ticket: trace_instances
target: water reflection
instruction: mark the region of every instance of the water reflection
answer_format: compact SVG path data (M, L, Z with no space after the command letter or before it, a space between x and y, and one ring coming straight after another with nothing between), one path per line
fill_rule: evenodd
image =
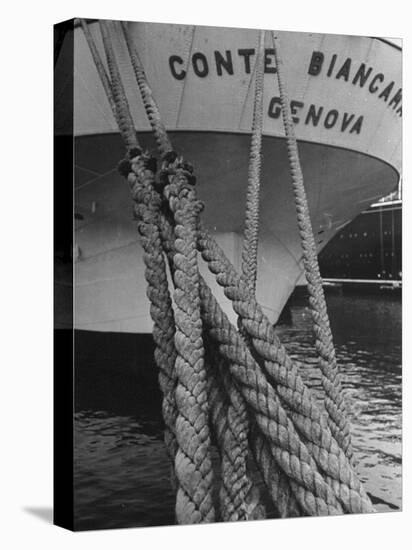
M96 335L82 334L79 345L92 354L79 357L77 387L77 409L75 431L75 486L76 528L85 529L172 524L174 520L174 495L169 482L169 465L163 443L160 397L154 367L143 353L141 363L134 365L132 359L124 356L125 345L114 337L110 344L111 354L105 353L101 345L97 345ZM386 296L346 296L330 294L327 298L335 344L349 410L359 474L378 511L398 510L401 506L401 304L399 299ZM304 301L296 301L292 307L292 324L276 329L291 355L301 362L302 375L321 402L323 397L314 349L309 310ZM120 354L125 360L113 367L112 358ZM123 368L126 363L132 365L129 369Z
M352 427L353 442L358 463L357 470L378 510L385 511L401 508L401 401L402 397L401 382L401 303L399 298L388 296L367 296L328 294L327 300L332 329ZM323 397L313 344L309 310L304 304L299 302L292 307L293 326L278 329L279 334L291 354L302 362L302 376L316 393L321 402Z

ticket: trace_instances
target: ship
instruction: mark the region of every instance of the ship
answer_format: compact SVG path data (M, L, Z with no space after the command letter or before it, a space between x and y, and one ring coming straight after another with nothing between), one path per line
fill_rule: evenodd
M328 243L319 256L319 263L325 285L343 285L356 287L399 290L402 285L402 201L400 187L397 191L374 203L346 226Z
M56 215L55 302L55 327L107 333L150 334L152 327L145 287L143 255L133 215L129 189L116 168L126 153L81 27L73 20L56 28L55 95L55 149L56 213L62 201L73 201L74 235L70 250L71 229L63 229L67 220ZM367 207L398 187L401 171L401 128L402 114L401 49L396 43L381 38L278 31L277 36L282 57L312 223L318 253ZM203 221L237 270L241 264L248 165L252 126L255 73L259 30L248 29L135 22L127 23L167 130L176 151L195 167L198 197L204 202ZM271 31L265 33L264 108L257 298L271 322L275 324L294 287L306 283L287 153ZM155 143L134 76L119 22L111 23L111 36L139 141L150 151L155 151ZM225 311L235 320L230 304L199 258L199 268ZM104 60L104 53L98 21L88 20L88 26ZM75 166L73 181L63 168L63 157Z

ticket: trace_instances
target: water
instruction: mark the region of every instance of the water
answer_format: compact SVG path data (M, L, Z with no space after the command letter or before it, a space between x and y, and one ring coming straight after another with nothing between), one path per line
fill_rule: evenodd
M174 524L174 495L169 482L169 466L162 440L162 421L160 411L160 397L151 357L152 343L148 338L119 335L102 335L83 333L78 335L78 367L76 389L75 450L75 520L77 529L91 529ZM332 293L327 296L328 308L352 426L353 442L358 463L357 472L378 511L392 511L401 509L401 300L391 295L366 296ZM292 324L278 327L279 335L293 357L303 362L302 375L320 399L322 394L313 348L310 315L304 299L294 301L291 310Z

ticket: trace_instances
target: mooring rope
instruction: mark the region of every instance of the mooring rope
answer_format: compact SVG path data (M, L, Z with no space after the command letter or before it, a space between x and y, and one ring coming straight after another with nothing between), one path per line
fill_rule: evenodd
M126 95L122 82L119 69L116 60L111 40L108 22L102 20L99 22L110 76L112 93L116 108L117 115L116 119L122 136L124 140L127 150L138 147L139 145L137 139L133 121Z
M250 445L258 466L266 483L276 509L281 517L301 515L299 506L291 490L288 479L281 471L271 455L260 432L255 430L250 439ZM214 337L213 329L219 330L221 320L227 319L203 278L200 276L200 292L202 303L202 313L210 339ZM232 379L229 387L228 382L229 376L221 371L228 398L241 418L234 423L237 427L235 436L239 442L249 430L249 420L243 417L247 415L246 402ZM264 518L264 511L261 504L257 488L252 484L251 488L247 490L248 518ZM165 214L160 214L160 229L163 245L167 255L170 256L170 252L173 247L173 229ZM237 368L231 360L231 356L226 353L224 348L223 356L229 363L225 367ZM220 313L215 322L213 316L207 315L210 309L215 310ZM242 462L242 468L245 463L246 452L236 454ZM230 330L236 330L227 324L222 328ZM225 485L230 486L230 480L224 480ZM210 318L210 327L206 322ZM217 344L222 341L215 338ZM246 480L246 486L250 483Z
M251 293L255 293L257 277L258 251L260 195L262 148L263 116L263 94L265 50L265 31L261 30L258 36L257 56L255 67L255 91L253 105L252 133L249 160L248 177L246 200L244 239L242 254L242 262L241 271L243 280ZM250 434L250 443L256 462L267 485L281 517L285 517L294 514L298 507L291 497L290 485L283 472L274 465L266 446L262 439L255 441L256 437L260 438L255 429ZM243 338L247 340L247 335L240 324L242 319L238 318L238 326ZM290 504L291 510L287 509Z
M253 105L253 113L252 134L249 163L245 218L244 242L242 254L242 275L251 292L255 292L257 274L258 252L259 220L260 181L263 120L263 95L265 46L265 31L259 31L259 40L256 63L255 94Z
M349 448L315 400L300 376L297 364L290 358L255 298L254 290L234 268L198 218L203 207L197 198L192 167L174 152L126 24L121 24L143 102L162 157L161 169L155 181L156 160L135 148L131 154L129 138L135 133L107 28L102 24L102 34L110 73L112 93L129 156L120 168L130 183L144 249L152 317L159 328L159 335L172 325L175 332L167 330L169 349L173 363L172 381L164 386L174 395L170 403L177 405L169 426L175 442L175 467L177 482L176 516L179 523L212 522L216 517L212 494L214 481L211 457L211 426L218 443L224 475L221 490L221 518L226 519L252 519L251 504L259 509L259 497L252 502L248 498L254 488L247 471L247 440L271 497L280 515L323 515L374 511L372 505L351 465ZM231 324L198 271L197 249L215 277L240 319L240 332ZM171 311L163 253L167 255L174 284L174 318L169 316L166 325L160 324L160 295L154 291L159 269L166 307ZM312 231L306 223L307 204L298 202L299 225L306 234ZM205 366L204 331L217 347L210 348L213 365ZM300 201L303 185L292 147L292 174L302 185L294 185ZM314 290L313 303L326 316L326 309ZM326 329L322 336L320 327L315 334L322 344L330 343ZM259 88L256 84L254 121L259 107ZM328 400L339 403L331 388L326 384ZM336 426L345 409L335 406ZM321 364L322 376L332 382L325 366ZM163 349L157 353L157 361L166 361ZM307 258L312 261L313 252L308 247ZM311 236L303 235L301 243L306 243ZM292 125L284 108L284 120ZM309 277L317 269L310 265ZM254 221L250 225L256 230L258 222ZM283 87L283 104L287 100Z
M266 377L246 346L243 339L221 310L207 287L202 286L201 290L206 304L204 319L205 324L209 327L212 338L218 343L220 353L229 360L231 374L235 380L255 419L260 432L267 440L277 464L289 477L293 491L302 506L311 515L326 515L332 513L343 513L335 496L320 474L312 457L298 435L286 412L281 405L275 390Z
M126 22L120 22L121 26L128 50L131 62L147 115L153 131L159 151L162 156L171 151L172 147L164 125L161 120L160 112L155 101L150 87L147 80L138 52L132 39Z
M151 191L154 179L153 164L148 156L142 155L140 150L132 149L130 153L130 161L123 162L120 168L121 172L127 177L134 203L134 210L142 245L144 251L145 275L148 286L147 292L150 302L150 312L154 323L153 328L153 337L155 344L155 361L159 368L159 382L163 396L162 409L165 426L165 442L170 458L174 463L177 450L177 445L175 428L177 415L175 396L177 377L175 369L176 353L174 342L175 330L175 322L169 290L161 240L158 225L158 209L160 205L160 198Z
M176 422L176 432L180 445L176 457L176 472L183 490L177 496L176 512L180 523L214 521L215 515L212 497L213 476L210 449L210 438L208 420L208 409L206 379L202 333L203 329L200 311L199 278L196 250L198 205L193 199L193 187L189 181L192 177L174 154L164 161L160 177L164 185L164 194L174 219L175 227L175 253L173 258L174 270L173 276L175 287L174 295L176 332L175 341L177 356L175 366L178 378L178 384L176 388L176 400L179 412Z
M175 395L177 412L175 416L174 433L176 438L175 467L177 482L176 516L179 523L195 523L213 521L215 516L212 499L212 483L213 479L211 466L206 393L206 379L203 369L203 345L201 338L191 341L192 327L191 321L196 316L192 301L193 297L185 294L185 281L191 268L185 263L186 257L179 253L179 239L175 239L176 252L174 260L176 290L174 295L177 308L175 315L176 330L174 337L177 355L168 357L174 360L174 370L176 374ZM145 221L154 221L160 205L160 198L151 188L145 187L150 178L153 185L154 173L146 167L153 167L152 159L140 154L129 163L123 162L120 167L123 174L128 171L127 178L131 186L134 200L138 201L136 213L140 222L139 230L143 235L143 243L149 262L153 267L153 279L149 278L150 282L159 284L157 266L151 263L152 254L149 241L144 239L147 237ZM186 228L179 211L175 212L180 224L176 226L176 233L183 233ZM154 227L150 225L156 239L160 239L158 223ZM157 298L156 292L148 292L151 302ZM199 315L198 329L202 329ZM151 313L156 312L152 306Z
M305 515L292 490L289 478L278 466L272 454L268 442L260 434L256 426L252 425L251 430L250 445L252 452L273 504L281 518L292 517L297 517Z
M309 298L316 339L315 345L319 356L319 364L322 375L321 379L325 392L325 407L328 413L328 420L332 433L348 457L352 458L353 452L351 442L350 429L341 381L341 377L337 365L336 358L319 268L318 260L300 162L296 137L286 88L283 63L279 51L278 39L275 32L272 32L273 43L275 55L283 121L285 130L289 161L296 206L298 226L301 239L305 272L309 294Z
M222 358L219 358L215 377L208 376L208 386L212 425L220 446L222 477L223 486L220 492L221 502L221 517L226 521L234 521L240 519L262 519L265 515L264 507L260 503L260 497L258 489L254 486L247 471L247 438L249 426L244 400L224 370L228 366L223 364ZM163 246L173 273L174 231L170 220L163 211L160 215L160 230ZM207 285L200 275L200 295L202 299L202 290ZM209 346L209 353L216 357L215 350ZM214 387L213 380L219 380L219 388ZM224 434L227 425L230 429L230 434ZM226 404L222 397L226 390ZM202 300L201 307L205 308ZM217 409L222 412L217 414Z
M294 430L292 423L288 420L287 415L280 405L273 389L266 379L245 345L243 340L236 330L230 323L205 283L201 278L200 283L200 291L204 309L203 319L213 339L217 341L221 353L230 363L231 372L248 404L257 416L257 421L263 436L267 438L277 461L290 478L293 489L302 507L309 515L325 515L331 513L342 513L342 509L331 491L318 472L315 464ZM305 461L309 462L308 467L304 465ZM288 428L282 430L282 424ZM291 439L290 433L296 434ZM277 421L279 414L281 419Z
M229 401L225 393L225 388L222 382L222 370L228 367L221 365L223 359L217 354L213 345L209 342L207 369L208 392L213 430L216 435L219 453L221 458L221 468L220 507L222 521L249 520L246 498L251 485L248 477L244 451L248 449L247 434L244 429L242 417Z

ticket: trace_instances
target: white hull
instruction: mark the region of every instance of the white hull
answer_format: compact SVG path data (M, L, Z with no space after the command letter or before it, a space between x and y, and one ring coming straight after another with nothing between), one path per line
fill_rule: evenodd
M290 100L295 100L296 129L313 226L319 251L342 226L372 203L395 188L399 180L401 145L401 123L397 93L401 83L401 56L399 51L376 39L280 32L281 53L285 63ZM256 48L258 31L143 24L131 24L148 77L176 150L195 166L199 196L205 203L204 220L236 267L240 266L252 110L254 56L250 55L250 74L245 63L245 55L237 52ZM80 29L75 31L75 101L74 108L76 177L75 182L75 211L82 219L76 220L74 323L76 329L124 332L151 332L152 327L145 290L144 266L127 185L116 171L117 164L124 155L116 127ZM281 119L278 115L276 74L268 72L265 77L262 197L257 296L272 321L276 321L288 297L296 285L303 282L300 247ZM113 36L140 142L152 149L154 145L120 35ZM352 82L362 62L372 69L363 87ZM66 274L62 268L56 275L58 289L56 300L64 300ZM325 58L318 74L308 74L315 71L313 52L321 52ZM221 64L218 76L215 51L225 55L227 69ZM212 285L227 312L232 310L219 289ZM268 71L274 66L267 32ZM55 320L63 328L69 321L62 315ZM209 71L203 77L195 74L206 67ZM334 69L329 68L333 55L337 55ZM392 81L392 89L379 98ZM97 38L98 26L90 25ZM201 271L212 281L202 264ZM347 59L352 61L341 69Z

